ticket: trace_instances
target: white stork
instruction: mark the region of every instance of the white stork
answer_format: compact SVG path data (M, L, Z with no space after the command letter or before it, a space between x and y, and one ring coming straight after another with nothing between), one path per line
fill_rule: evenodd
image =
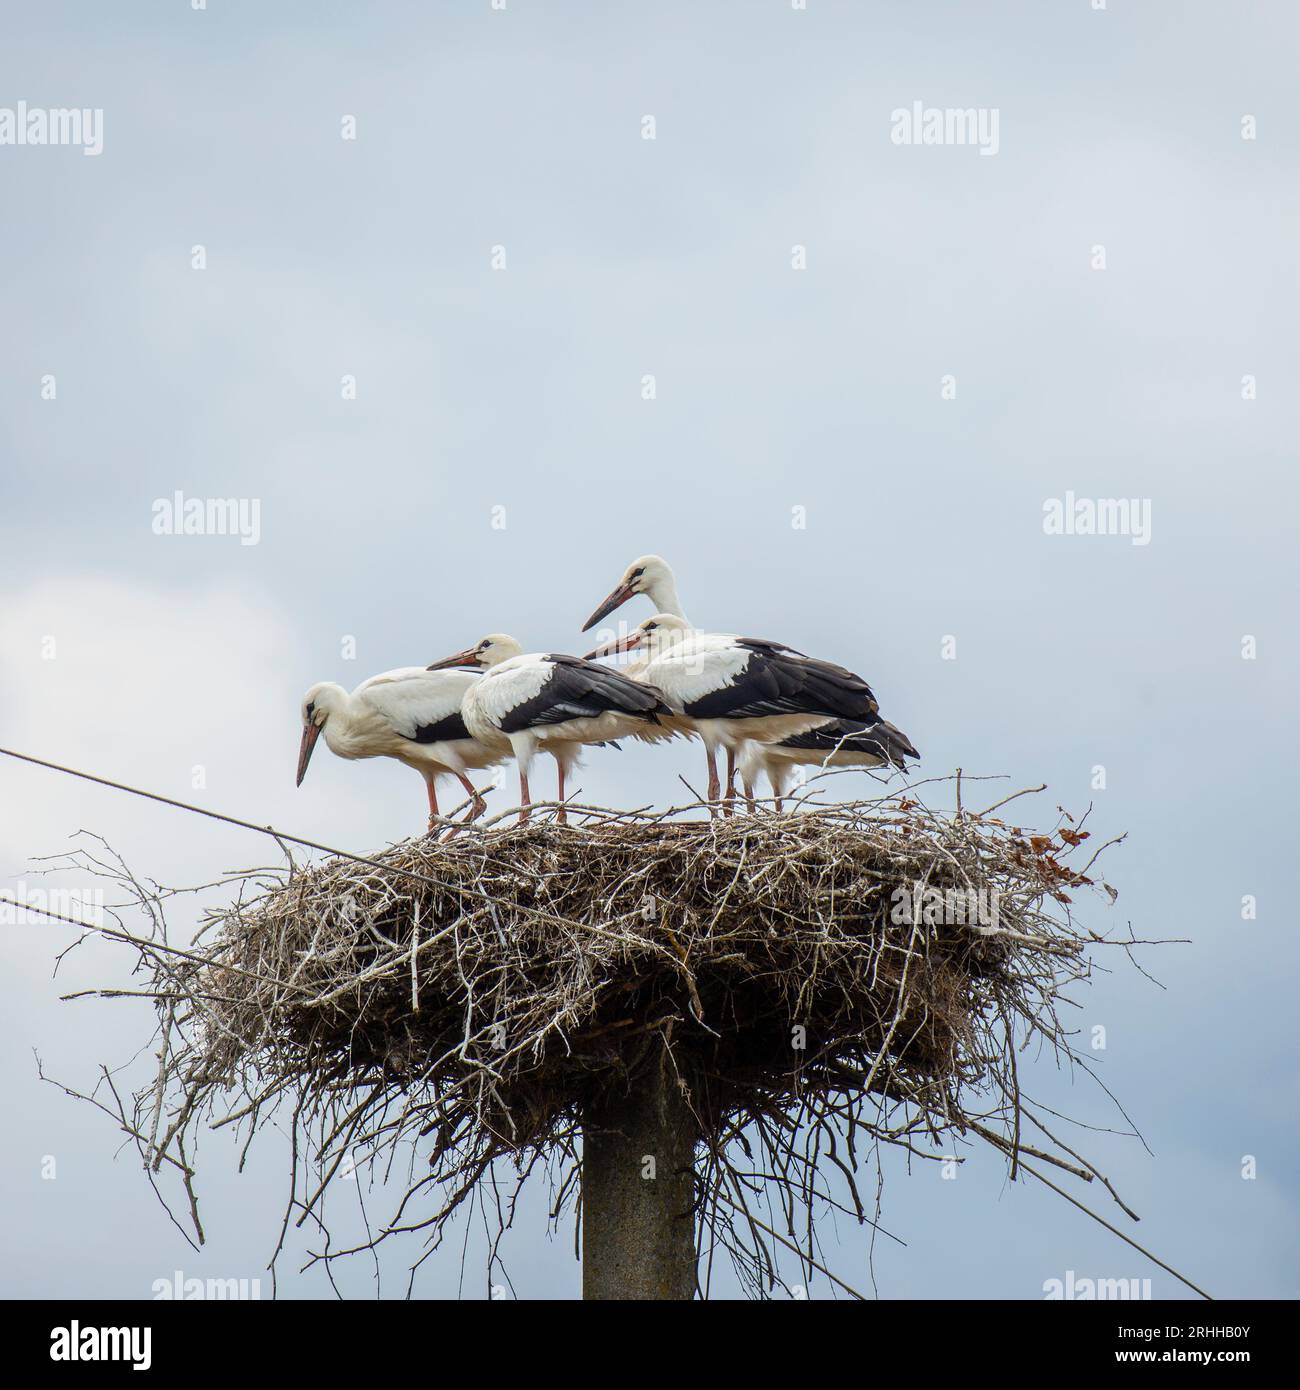
M577 764L581 747L631 736L651 742L675 736L673 728L660 721L673 715L659 691L646 682L632 679L615 670L573 656L558 654L523 654L521 646L512 636L492 633L470 648L429 666L431 672L453 667L474 667L485 672L465 695L463 713L468 730L486 745L515 756L519 770L522 820L527 821L530 802L528 776L534 754L541 749L554 756L558 771L558 822L565 823L565 775Z
M852 719L871 723L878 715L877 701L866 683L845 668L807 656L781 644L760 639L696 631L682 618L659 612L623 637L614 639L588 654L588 659L644 649L647 660L637 665L637 679L649 682L704 741L708 758L708 801L718 801L720 792L715 753L720 745L728 752L729 800L736 753L744 741L773 742L803 733L831 719Z
M297 770L297 785L302 785L316 741L322 733L332 752L345 759L390 756L420 772L427 785L430 833L439 814L435 783L445 773L456 777L472 799L470 819L482 813L487 805L465 774L468 770L486 768L504 761L505 754L478 741L469 732L461 713L462 700L477 678L466 672L432 672L420 667L399 668L370 678L350 693L334 682L316 683L303 698L301 711L303 728Z
M645 594L649 599L655 612L668 614L685 620L686 616L679 601L673 572L665 560L655 554L639 557L629 565L619 582L582 627L582 631L586 632L636 594Z
M674 573L666 561L658 555L646 555L635 560L628 566L619 582L588 620L582 630L587 631L637 594L646 594L659 615L669 615L687 622L678 594ZM726 809L730 814L730 804L735 797L734 777L737 752L733 746L727 744ZM713 748L709 748L709 784L712 789L717 783ZM643 660L626 668L628 674L643 677L648 663ZM789 761L789 754L773 754L774 766L776 761ZM827 720L824 730L831 735L836 720ZM761 736L756 733L749 736L753 742L761 742ZM711 791L709 799L714 801L717 795ZM751 761L759 755L751 753Z
M873 768L888 764L906 771L905 757L919 758L919 754L905 734L882 718L870 723L846 720L829 721L804 732L770 743L747 741L737 757L747 801L753 806L755 783L759 774L765 774L770 784L778 814L795 768L800 766Z

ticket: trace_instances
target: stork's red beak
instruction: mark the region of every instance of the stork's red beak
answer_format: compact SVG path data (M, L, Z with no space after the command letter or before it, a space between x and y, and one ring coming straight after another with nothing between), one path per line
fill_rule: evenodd
M632 597L635 592L631 585L622 582L610 594L596 610L582 627L582 631L586 632Z
M429 671L462 667L479 667L477 648L470 648L432 663L425 669Z
M300 786L305 776L312 754L314 747L322 729L323 725L317 725L314 720L304 726L300 747L296 779L296 785Z
M644 639L644 633L638 628L623 636L612 640L594 649L585 655L584 660L591 660L604 656L629 652L640 646Z

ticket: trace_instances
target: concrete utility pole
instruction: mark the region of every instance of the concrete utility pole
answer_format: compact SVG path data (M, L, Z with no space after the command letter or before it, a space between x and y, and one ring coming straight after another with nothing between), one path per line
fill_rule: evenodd
M583 1300L692 1300L696 1284L696 1256L693 1211L693 1165L698 1129L673 1074L656 1065L633 1080L630 1094L609 1098L589 1110L585 1121L582 1184ZM646 1176L652 1159L654 1177Z

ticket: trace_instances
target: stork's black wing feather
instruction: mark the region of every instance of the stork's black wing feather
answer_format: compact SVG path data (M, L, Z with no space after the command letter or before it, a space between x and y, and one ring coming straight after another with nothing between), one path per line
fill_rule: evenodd
M878 704L869 686L861 678L841 666L804 655L782 645L761 639L739 638L736 645L750 653L749 660L733 682L686 705L685 713L696 718L750 718L807 713L870 722L878 715Z
M919 758L920 754L905 734L887 721L878 719L870 723L846 720L832 720L813 729L780 740L778 746L827 753L846 751L873 754L885 759L896 766L901 766L904 757Z
M507 734L542 725L559 723L572 719L597 717L606 713L617 713L658 723L658 716L673 713L656 687L632 679L610 668L569 655L548 654L547 659L552 665L551 674L536 695L508 712L501 724L502 731Z
M471 738L468 729L460 712L456 711L431 724L417 726L411 741L419 743L429 743Z

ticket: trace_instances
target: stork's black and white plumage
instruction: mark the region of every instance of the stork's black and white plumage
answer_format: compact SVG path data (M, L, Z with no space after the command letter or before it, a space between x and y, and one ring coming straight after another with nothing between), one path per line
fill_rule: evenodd
M740 751L738 758L746 798L752 807L754 800L754 785L760 773L765 774L770 784L778 813L794 772L800 766L871 768L890 765L906 771L905 758L920 758L919 752L899 729L882 718L869 723L849 720L832 720L801 733L770 743L746 742Z
M679 598L673 569L659 555L645 555L630 563L613 590L590 617L582 630L588 630L636 595L646 596L659 615L666 615L687 621ZM730 805L735 795L734 776L738 753L736 747L719 740L726 746L727 763L723 809L730 814ZM767 648L796 657L800 656L777 644L757 642L753 639L731 639L743 643L748 641L758 648ZM709 748L710 788L716 784L714 750ZM829 737L838 737L835 720L828 720L822 727ZM647 661L640 661L626 668L628 674L644 673ZM772 766L778 766L789 760L788 749L786 754L774 754ZM769 668L770 675L779 682L782 672ZM757 732L750 735L751 741L761 741L761 735ZM716 703L721 703L730 696L718 695ZM842 668L833 667L841 676L848 675ZM815 749L815 744L808 744L808 752ZM751 752L751 762L760 755ZM817 731L815 727L806 731L809 735Z
M465 773L504 762L506 754L473 738L461 714L462 700L477 678L467 672L449 671L432 672L418 666L393 670L374 676L349 693L340 685L324 681L313 686L302 699L302 731L296 782L301 785L317 740L321 733L333 753L348 760L388 755L419 771L427 784L431 832L439 815L435 783L440 774L455 775L472 799L471 818L481 813L486 804Z
M630 678L617 671L574 656L559 654L524 654L515 638L493 633L474 646L430 666L430 672L453 667L471 667L485 671L466 694L462 709L468 731L485 745L515 756L519 768L522 817L526 821L530 802L528 776L533 757L539 749L549 752L557 762L560 809L556 819L564 823L565 778L576 765L582 746L609 742L628 735L651 742L673 737L672 711L654 685Z
M708 800L717 801L721 790L716 767L717 747L727 749L729 780L737 751L745 741L772 742L799 735L833 718L870 723L878 717L878 705L868 684L849 670L768 640L696 631L682 618L660 612L625 635L597 648L589 658L644 649L647 658L629 669L662 692L670 707L705 743L709 764Z

